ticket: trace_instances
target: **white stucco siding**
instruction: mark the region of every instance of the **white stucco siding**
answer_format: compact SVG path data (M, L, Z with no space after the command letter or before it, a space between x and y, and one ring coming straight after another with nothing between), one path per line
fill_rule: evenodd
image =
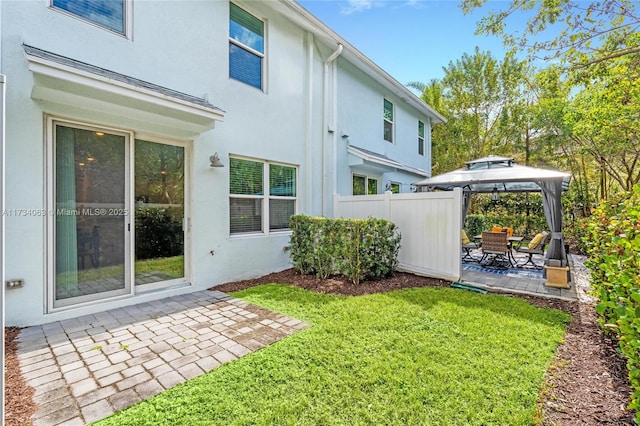
M6 292L6 318L9 325L37 324L209 287L232 280L259 276L291 265L288 255L283 249L290 241L287 233L238 237L229 236L229 155L236 155L298 166L298 211L318 215L322 205L318 195L309 194L321 182L320 157L321 125L322 61L308 34L260 2L251 3L250 12L266 21L266 42L265 87L262 91L229 78L228 63L228 25L229 7L227 2L178 2L144 1L134 2L133 38L128 39L51 9L46 2L2 2L2 71L10 83L7 87L7 208L47 209L47 173L45 115L132 132L134 137L187 143L188 203L190 209L187 254L190 286L95 303L50 314L46 314L47 258L47 239L46 220L42 217L8 217L6 223L6 277L24 279L25 287ZM61 99L44 102L32 99L34 76L25 57L23 43L56 54L198 97L206 96L210 102L225 111L224 120L211 129L188 137L186 132L167 126L160 117L130 114L123 105L101 111L91 99L76 98L71 106ZM211 169L208 158L217 151L226 167Z
M366 173L381 178L382 191L387 181L403 183L403 192L408 192L410 183L420 179L420 175L399 171L376 171L348 167L349 155L346 151L347 144L366 149L386 156L395 161L429 172L431 167L430 121L428 117L410 106L390 90L375 82L346 61L340 59L338 82L338 132L348 133L348 138L339 139L338 159L339 167L339 193L348 196L351 192L351 175L355 172ZM383 137L383 104L385 98L394 104L394 143L386 142ZM425 122L425 156L418 155L418 120Z

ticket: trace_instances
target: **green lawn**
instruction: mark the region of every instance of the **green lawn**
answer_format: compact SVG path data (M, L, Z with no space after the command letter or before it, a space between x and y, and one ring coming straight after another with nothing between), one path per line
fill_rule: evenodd
M570 316L560 311L536 308L517 298L479 294L447 288L421 288L350 298L312 293L301 289L277 285L266 285L239 292L235 296L310 323L312 327L183 384L103 420L99 425L210 425L531 425L536 413L536 403L548 364L563 335Z

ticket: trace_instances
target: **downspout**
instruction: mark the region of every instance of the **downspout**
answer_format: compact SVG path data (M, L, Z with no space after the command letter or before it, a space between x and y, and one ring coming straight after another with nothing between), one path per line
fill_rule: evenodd
M0 74L0 208L4 213L5 209L5 108L6 78L4 74ZM3 213L0 218L0 280L1 294L3 303L0 304L0 318L4 328L5 320L4 306L5 296L5 216ZM0 341L2 345L2 359L5 360L5 344L4 335ZM0 384L4 390L5 380L4 368L0 376ZM3 391L2 396L2 402L4 407L5 397Z
M322 194L323 198L322 207L322 215L326 218L328 209L328 203L326 190L327 182L327 155L326 151L327 139L327 134L330 130L335 134L335 129L329 127L329 89L328 81L329 65L336 60L338 56L342 53L343 48L343 44L338 44L337 49L323 62L323 112L322 157L323 178L322 181ZM336 99L332 99L334 103L333 108L335 110ZM336 78L334 74L333 79L335 83Z
M337 157L337 105L338 101L337 98L337 73L338 71L337 60L334 60L332 66L332 73L333 77L332 82L332 107L333 111L332 118L332 122L331 126L335 129L332 135L332 158L333 162L332 166L332 196L330 205L331 207L331 216L333 217L335 213L333 207L335 205L333 201L338 193L337 188L338 177L337 176L338 167L337 166L338 162Z

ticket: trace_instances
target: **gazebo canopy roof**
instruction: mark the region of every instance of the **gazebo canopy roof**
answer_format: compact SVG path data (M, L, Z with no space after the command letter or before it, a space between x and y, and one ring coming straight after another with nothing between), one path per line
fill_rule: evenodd
M539 182L562 180L562 189L567 190L571 178L571 174L553 170L530 167L517 164L513 158L490 155L482 158L467 162L464 168L456 170L416 182L414 185L420 187L427 187L431 189L451 190L457 187L461 187L475 193L492 193L495 187L499 192L537 192L541 190Z

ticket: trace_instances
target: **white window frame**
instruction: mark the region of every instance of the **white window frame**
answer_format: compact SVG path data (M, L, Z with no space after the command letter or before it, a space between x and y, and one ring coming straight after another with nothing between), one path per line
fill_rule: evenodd
M232 233L230 227L231 215L228 222L229 228L228 232L231 239L251 236L263 236L292 233L290 228L270 230L270 202L272 199L279 200L294 200L294 215L299 213L299 166L292 164L236 155L230 155L230 159L237 159L255 162L263 164L263 195L232 194L229 190L229 206L231 203L231 199L258 199L262 200L261 207L262 212L261 231L253 231ZM269 180L271 166L281 166L294 168L296 176L296 196L274 196L270 195L271 190Z
M264 52L260 52L254 49L231 37L230 30L228 35L229 42L242 49L254 55L258 56L261 60L261 81L260 88L257 88L252 85L228 75L230 79L237 81L257 90L259 90L266 93L266 72L267 68L266 64L267 60L267 42L268 38L267 29L267 23L266 19L259 17L257 14L243 6L241 6L236 3L230 2L232 4L243 10L255 18L263 23L263 48ZM229 22L231 18L231 13L229 10ZM229 55L229 61L230 59L230 53Z
M390 143L395 143L395 106L393 102L387 98L383 98L383 140ZM388 120L385 116L385 102L391 103L392 120ZM387 140L384 136L384 126L387 122L391 127L391 140Z
M422 156L426 156L425 131L426 132L425 128L425 124L422 120L418 120L418 155ZM423 135L421 137L420 134L420 125L422 124L423 131ZM422 146L422 154L420 153L420 149Z
M379 194L380 185L380 181L379 177L366 175L364 174L357 173L353 173L352 176L352 195L357 195L353 193L353 179L356 177L364 178L365 180L365 194L357 194L359 195L375 195ZM376 181L376 194L369 194L368 191L369 187L369 183L370 179L372 181Z
M106 30L114 34L128 39L132 39L133 29L133 0L124 0L125 3L123 12L124 18L123 32L120 32L102 24L83 16L75 14L65 9L54 6L53 1L55 0L49 0L49 5L50 9L94 26L101 29Z

